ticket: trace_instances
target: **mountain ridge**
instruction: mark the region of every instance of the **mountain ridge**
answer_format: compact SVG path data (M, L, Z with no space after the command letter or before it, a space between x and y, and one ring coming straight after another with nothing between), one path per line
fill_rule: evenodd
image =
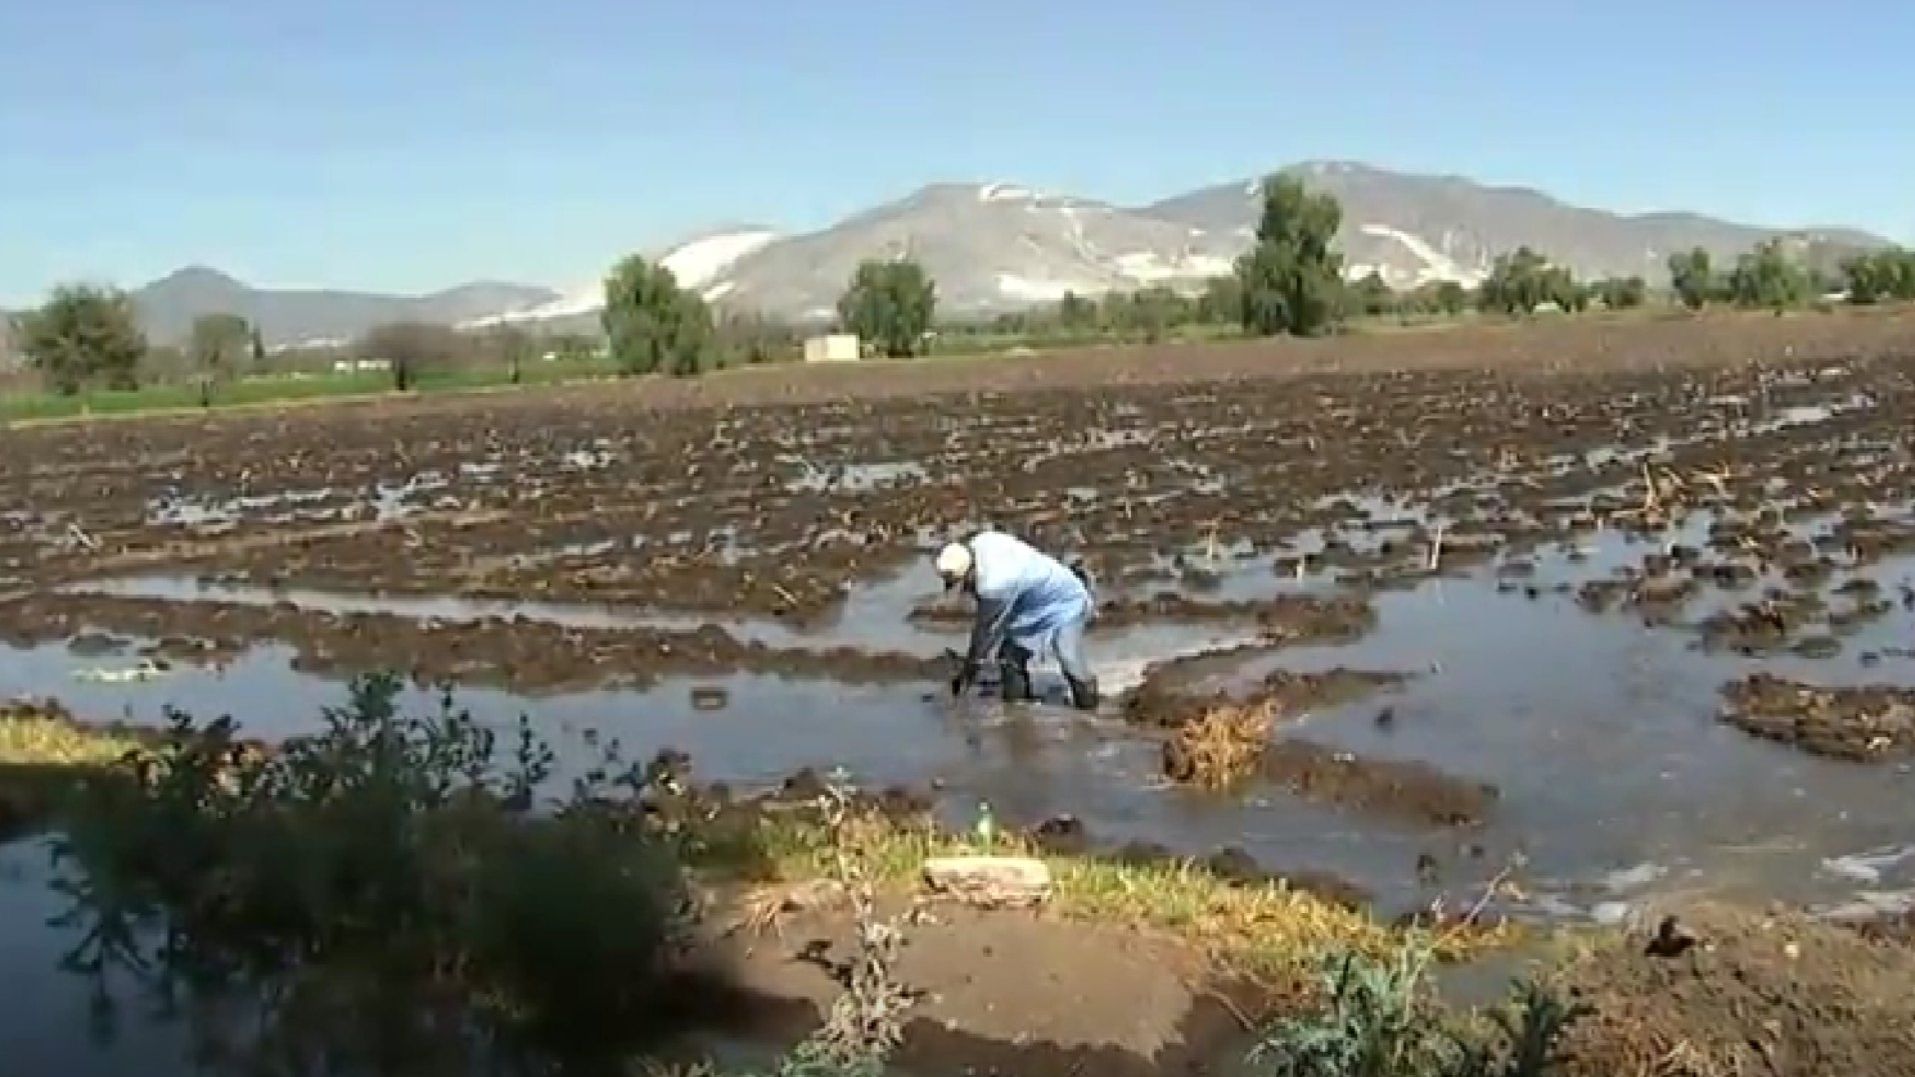
M828 322L846 280L861 260L912 254L938 283L941 311L981 316L1056 300L1067 292L1090 294L1160 285L1190 291L1229 267L1253 239L1261 176L1218 183L1136 207L1009 182L932 182L819 229L789 233L753 222L691 232L688 239L649 254L678 273L682 284L721 306L799 321ZM1724 264L1765 238L1785 237L1814 264L1830 267L1846 252L1888 244L1882 237L1845 225L1784 228L1739 223L1680 208L1627 213L1571 204L1531 186L1485 184L1458 174L1400 172L1350 161L1304 161L1279 169L1337 197L1345 212L1339 239L1349 276L1376 272L1397 288L1442 280L1477 283L1497 255L1527 244L1585 277L1640 275L1661 282L1669 253L1701 246ZM385 321L414 320L476 328L500 324L586 328L596 321L603 266L566 290L506 281L473 281L413 297L337 289L259 289L205 265L188 265L131 293L149 333L159 342L179 342L201 313L235 313L256 322L270 345L346 341Z

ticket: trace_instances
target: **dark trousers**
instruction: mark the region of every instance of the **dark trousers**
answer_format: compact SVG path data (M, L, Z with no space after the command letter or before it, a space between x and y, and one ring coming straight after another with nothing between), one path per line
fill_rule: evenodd
M1096 709L1099 697L1096 679L1090 673L1082 653L1082 626L1068 626L1058 633L1056 648L1074 708L1087 711ZM1031 651L1007 639L1000 647L998 657L1002 698L1007 702L1025 702L1035 700L1028 666L1034 656Z

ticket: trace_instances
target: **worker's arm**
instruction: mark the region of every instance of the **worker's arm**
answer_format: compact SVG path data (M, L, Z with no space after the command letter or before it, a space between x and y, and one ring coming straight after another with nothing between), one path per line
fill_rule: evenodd
M975 679L976 671L1001 644L1010 620L1013 604L1011 599L994 599L979 595L978 608L964 662L952 685L954 693L959 693Z

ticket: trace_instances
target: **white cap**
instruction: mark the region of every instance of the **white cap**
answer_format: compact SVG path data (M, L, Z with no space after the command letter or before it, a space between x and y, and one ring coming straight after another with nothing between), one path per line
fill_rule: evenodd
M973 564L973 556L968 546L963 543L950 543L942 548L936 557L936 572L947 581L960 579L969 573Z

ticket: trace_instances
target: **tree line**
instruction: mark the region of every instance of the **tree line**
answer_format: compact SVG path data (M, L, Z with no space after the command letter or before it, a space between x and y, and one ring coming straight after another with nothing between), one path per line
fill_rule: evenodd
M1429 282L1408 290L1394 289L1377 271L1349 281L1333 239L1341 223L1341 208L1331 194L1309 192L1297 178L1278 175L1266 181L1254 246L1236 261L1233 274L1213 279L1195 296L1160 287L1093 298L1067 294L1056 304L999 317L992 327L1001 332L1046 337L1137 337L1149 342L1186 325L1228 326L1254 336L1323 334L1356 317L1458 317L1471 310L1490 315L1526 316L1547 308L1573 313L1594 309L1627 310L1648 306L1655 294L1642 275L1583 281L1544 253L1526 245L1495 258L1481 283L1472 289L1454 281ZM1780 310L1806 305L1838 291L1853 305L1915 299L1915 251L1891 247L1857 254L1843 262L1836 276L1821 274L1791 253L1783 239L1766 240L1722 270L1713 266L1709 252L1701 248L1670 255L1668 299L1694 310L1713 304Z
M681 287L669 268L635 255L620 262L607 279L602 322L610 356L623 372L693 375L734 363L739 356L716 344L714 311L702 297ZM937 308L936 286L920 264L910 258L866 260L857 266L837 305L839 324L884 357L907 358L926 353ZM744 361L768 361L789 355L788 349L779 355L747 356Z
M336 360L375 360L399 391L413 389L426 374L481 365L506 371L510 382L520 382L529 363L547 358L608 359L621 373L691 375L723 367L786 361L798 357L803 335L798 327L753 313L716 310L696 293L680 287L670 269L635 255L619 263L607 277L600 335L543 333L508 323L471 331L422 321L378 325L344 348L283 349L271 363L259 328L236 314L214 313L196 318L184 346L155 346L142 329L132 296L118 289L82 284L58 286L40 307L12 319L13 346L56 394L75 395L86 389L131 390L154 381L197 383L201 402L209 406L219 386L240 376L329 366ZM868 260L857 267L838 305L840 323L884 356L912 357L928 349L937 301L935 285L914 260Z
M1329 193L1309 191L1297 177L1276 174L1265 181L1254 245L1224 274L1193 294L1161 286L1094 297L1066 293L1058 302L951 329L1041 340L1116 338L1155 342L1194 325L1253 335L1318 335L1336 331L1353 318L1454 318L1471 311L1524 317L1540 310L1633 309L1651 302L1651 287L1642 276L1586 281L1528 245L1497 257L1477 288L1443 280L1399 291L1376 272L1349 281L1335 239L1342 221L1341 205ZM599 336L537 333L510 323L472 332L424 322L381 325L345 349L317 356L380 360L398 390L414 388L423 373L466 365L506 369L515 384L534 358L603 356L621 373L695 375L719 368L796 359L801 330L765 316L717 310L661 264L634 255L616 264L606 278ZM233 314L213 313L197 318L183 347L151 346L126 292L87 285L58 286L42 306L13 320L14 346L57 394L73 395L85 388L132 389L155 377L197 383L202 403L210 403L218 386L244 373L267 373L267 353L258 327ZM1765 241L1721 268L1702 247L1670 255L1668 295L1692 311L1714 304L1781 311L1840 290L1853 305L1915 300L1915 251L1892 247L1855 254L1831 277L1812 270L1780 238ZM856 267L836 305L837 324L882 357L911 358L930 350L938 308L937 284L918 261L904 257L866 260Z

